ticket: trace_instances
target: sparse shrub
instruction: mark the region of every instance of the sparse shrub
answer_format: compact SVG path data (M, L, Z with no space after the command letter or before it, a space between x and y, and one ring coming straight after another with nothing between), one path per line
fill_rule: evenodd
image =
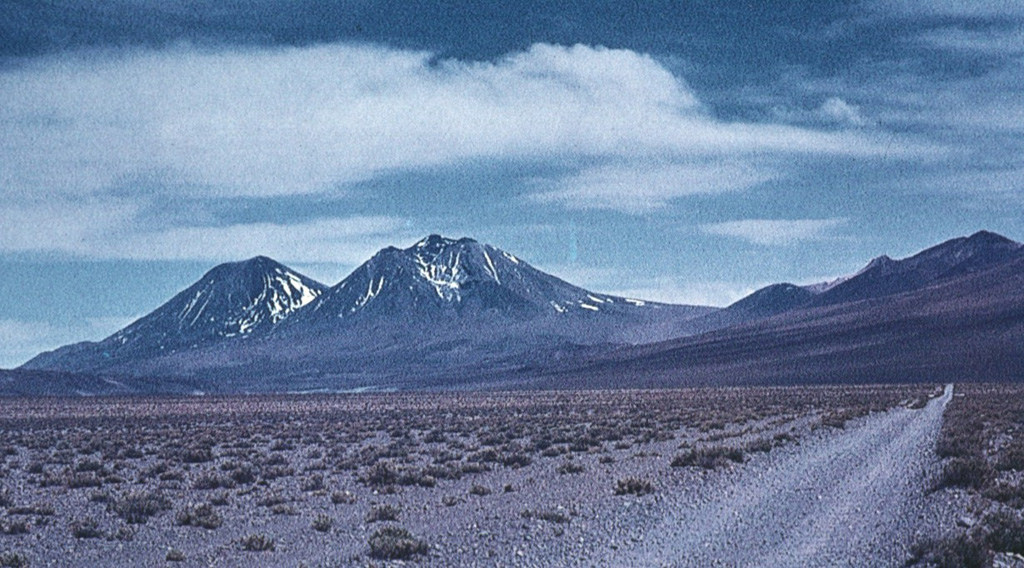
M507 455L502 459L502 463L507 467L516 468L524 467L532 463L532 458L527 454L519 452L515 452Z
M294 445L290 442L283 440L275 440L273 444L270 447L270 451L274 452L278 452L289 451L294 450Z
M71 533L74 538L83 539L100 538L104 536L104 532L100 529L97 521L91 517L85 519L73 521L70 526Z
M644 479L633 477L627 477L617 481L616 487L614 493L617 495L633 494L639 496L649 494L654 492L654 487L651 481Z
M185 554L181 551L177 549L172 548L166 553L165 560L169 562L181 562L186 559Z
M928 396L917 396L906 405L907 409L915 410L919 410L925 408L930 399Z
M545 457L556 457L570 452L569 447L565 445L553 445L549 446L542 450L541 455Z
M271 507L271 513L275 515L287 515L292 516L298 514L297 510L291 505L287 504L278 504Z
M180 510L176 516L176 523L181 526L190 526L208 529L215 529L221 526L223 521L219 514L215 511L212 505L207 503L203 503L195 506L190 505Z
M759 438L748 443L744 446L743 451L754 453L765 453L770 451L773 447L772 441L766 438ZM742 463L742 456L740 460Z
M322 532L329 532L333 525L333 519L325 514L319 514L312 520L312 528L317 531Z
M236 482L230 477L225 475L214 473L204 473L196 478L193 482L193 488L199 490L230 489L236 487Z
M288 499L281 495L276 493L272 493L257 501L258 505L266 507L271 507L282 504L287 503Z
M229 475L232 480L239 485L243 485L255 482L258 475L256 469L251 466L243 466L232 470Z
M671 467L700 467L706 469L714 469L728 466L730 462L742 463L744 459L744 452L738 448L728 447L713 447L692 449L675 457L671 463Z
M89 494L89 501L93 503L108 503L111 499L110 494L105 491L95 491Z
M491 490L484 486L475 484L469 488L469 493L477 496L483 496L491 494Z
M48 504L36 504L38 505L26 506L22 506L10 507L7 511L9 515L26 515L53 516L55 512L54 508Z
M12 521L1 526L0 527L0 532L7 535L23 535L29 533L29 524L25 521Z
M251 534L242 538L240 541L241 546L243 550L255 552L272 551L275 549L275 542L273 538L262 534Z
M442 498L442 504L449 507L456 505L462 501L459 497L452 495L447 495Z
M185 478L185 473L180 470L169 470L159 474L159 481L183 481Z
M416 485L423 487L432 487L436 486L436 478L419 469L412 469L401 473L398 479L398 483L405 486Z
M113 536L115 540L120 541L127 542L133 540L137 531L135 528L127 525L122 525L116 531Z
M977 536L966 534L958 534L944 539L923 541L912 546L910 563L923 564L940 568L983 568L991 566L993 554Z
M380 559L406 559L418 554L423 555L428 553L429 547L425 542L414 537L405 528L388 526L377 530L369 537L370 556Z
M74 473L66 477L65 486L71 489L100 487L103 485L103 481L94 474L92 473Z
M841 429L845 429L847 422L852 419L857 417L861 414L854 409L843 408L845 409L839 409L828 412L821 418L821 425L823 426Z
M0 553L0 567L7 568L27 568L30 564L28 559L24 554L13 552Z
M466 462L462 464L460 468L461 473L466 474L470 474L481 473L486 472L491 470L490 466L485 463Z
M535 511L525 510L520 515L524 518L533 518L544 521L559 524L565 524L570 522L570 516L563 512L558 510L547 510Z
M209 462L214 459L212 452L209 448L188 448L181 453L180 457L181 461L191 464L196 464Z
M331 502L336 505L343 504L352 504L356 502L356 498L351 492L347 491L336 491L331 494Z
M497 450L493 448L486 448L466 456L466 461L481 463L496 463L500 461L501 456Z
M938 483L938 487L961 487L979 489L990 483L994 476L994 472L983 456L975 455L976 456L952 458L945 463Z
M397 506L389 504L385 504L385 505L373 507L368 512L365 518L366 523L371 523L381 521L397 521L401 512L401 508Z
M1024 509L1024 483L1008 480L997 480L984 488L982 493L985 497L1007 505L1015 509Z
M396 468L392 463L384 461L380 461L371 466L360 479L367 485L376 486L390 485L397 482L399 475Z
M215 495L211 498L210 503L215 506L224 506L229 503L230 499L228 492L224 491Z
M789 442L795 441L796 439L792 434L785 432L781 432L783 433L778 433L773 436L773 440L777 445Z
M274 454L264 460L263 464L269 466L288 465L288 460L284 455L278 454Z
M1000 451L999 458L996 464L996 469L1002 471L1024 471L1024 444L1019 439L1012 444Z
M171 506L170 501L161 494L147 491L140 491L127 494L107 506L109 510L131 524L143 524L151 517L163 511L169 510Z
M322 474L315 474L304 479L300 485L301 490L307 492L320 491L325 488L324 478Z
M264 480L271 481L276 479L290 477L295 475L295 471L294 468L285 466L272 466L270 467L263 468L261 475Z
M565 475L566 474L574 474L579 473L584 471L585 469L583 465L572 461L566 461L558 466L556 469L557 473Z
M987 533L986 542L994 551L1018 554L1024 554L1024 518L1019 514L1003 511L992 514L986 517L983 524Z
M75 464L75 472L100 472L104 470L103 464L96 460L88 459L84 459Z

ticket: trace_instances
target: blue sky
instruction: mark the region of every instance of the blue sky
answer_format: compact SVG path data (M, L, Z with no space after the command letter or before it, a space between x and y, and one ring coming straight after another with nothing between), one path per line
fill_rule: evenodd
M470 236L508 250L547 271L593 290L675 302L725 305L768 282L808 283L855 271L876 255L904 256L940 241L986 228L1019 240L1024 236L1021 202L1024 169L1024 3L988 1L684 2L493 3L258 0L250 3L133 0L0 2L0 290L0 367L16 366L39 351L77 340L100 339L156 307L217 263L266 254L328 284L335 284L380 247L407 246L428 233Z

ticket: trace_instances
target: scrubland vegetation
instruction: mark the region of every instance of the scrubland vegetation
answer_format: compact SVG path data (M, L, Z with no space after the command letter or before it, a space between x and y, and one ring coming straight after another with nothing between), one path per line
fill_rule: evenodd
M914 406L935 392L928 386L769 388L468 394L420 394L121 399L8 399L0 422L0 566L44 565L68 551L78 564L115 558L127 565L179 561L191 566L249 554L287 564L349 565L401 559L440 563L513 554L568 554L585 549L588 539L617 539L633 527L615 515L717 471L741 466L750 456L792 443L816 429L841 428L850 419L899 405ZM1021 505L1019 469L1024 447L1005 435L1021 416L1002 409L1000 426L956 427L989 443L981 461L969 449L975 441L947 434L942 451L950 457L948 484L964 484L1010 510ZM987 467L983 483L973 486L960 467ZM988 543L1002 532L985 530Z
M1004 559L1012 555L1024 555L1024 385L1004 384L957 384L957 393L946 409L936 452L944 461L935 489L953 494L963 503L965 509L957 523L957 531L943 538L922 541L916 545L914 563L945 567L992 566L998 554Z

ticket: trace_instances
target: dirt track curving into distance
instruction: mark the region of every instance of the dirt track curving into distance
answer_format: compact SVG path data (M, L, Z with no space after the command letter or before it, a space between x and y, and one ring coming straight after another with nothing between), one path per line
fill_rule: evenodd
M629 551L617 550L607 561L614 565L683 566L898 566L904 564L925 515L929 480L938 467L934 451L944 408L952 396L952 385L947 386L943 395L919 410L899 408L871 417L838 434L796 446L785 452L773 452L760 464L751 464L713 485L689 502L666 503L662 519L646 530L643 542Z

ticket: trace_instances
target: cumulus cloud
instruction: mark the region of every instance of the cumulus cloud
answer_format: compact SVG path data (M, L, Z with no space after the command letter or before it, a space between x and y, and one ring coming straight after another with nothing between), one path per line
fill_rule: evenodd
M834 218L830 219L808 219L786 220L749 219L702 225L700 229L707 234L737 238L759 245L790 245L801 241L818 240L830 238L831 230L845 223L844 219Z

